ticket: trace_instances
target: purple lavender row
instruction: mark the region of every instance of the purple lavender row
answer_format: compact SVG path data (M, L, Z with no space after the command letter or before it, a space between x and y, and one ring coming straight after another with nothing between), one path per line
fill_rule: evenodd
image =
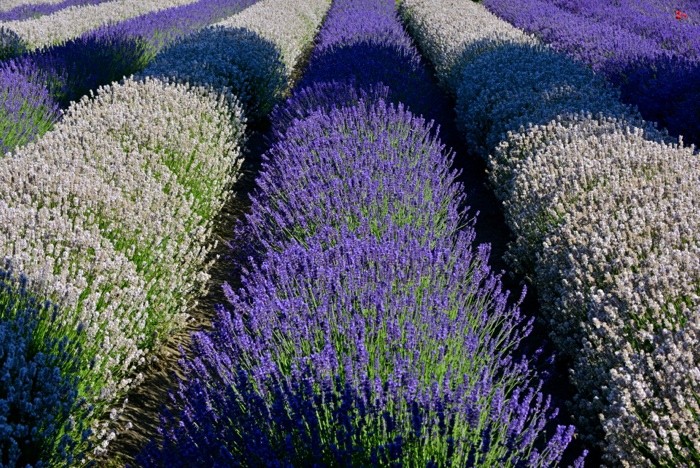
M98 37L103 35L110 36L114 34L123 35L130 38L137 38L147 41L156 53L186 36L211 24L232 15L257 2L259 0L201 0L198 2L151 13L123 21L114 25L105 26L88 35L93 34Z
M30 65L26 67L8 67L0 71L0 156L16 147L28 143L48 130L59 117L59 106L51 97L43 84L43 77L40 71Z
M8 11L0 12L0 21L18 21L35 18L53 13L72 6L93 5L102 3L111 0L65 0L59 3L43 3L23 5L18 6Z
M361 18L351 22L347 14L336 13L328 16L326 26L319 34L319 42L313 53L307 70L299 84L299 90L313 84L332 81L351 82L357 87L367 89L379 84L388 87L388 99L395 103L402 103L417 114L438 120L449 111L449 107L443 95L432 83L428 72L422 63L419 55L397 18L392 2L370 0L363 3L341 3L334 7L334 11L342 12L346 9L351 12L362 11Z
M25 103L20 106L28 111L13 116L0 114L0 118L8 119L24 130L22 134L34 137L40 136L56 118L52 109L58 104L64 108L100 86L105 85L142 70L160 50L185 36L221 19L232 15L258 0L201 0L197 3L160 11L101 28L60 45L38 50L0 64L0 79L6 85L6 94ZM32 139L17 140L9 125L0 127L0 148L5 152ZM35 88L28 94L27 81L45 86L45 91ZM15 73L15 69L31 70L31 74ZM46 91L51 98L44 104ZM35 76L41 76L44 82L37 82ZM6 39L8 50L13 42ZM32 115L44 115L39 120Z
M584 18L591 22L603 23L624 29L654 41L660 48L671 51L675 55L691 60L697 60L700 56L700 28L698 24L700 11L697 7L691 10L686 8L682 9L668 2L656 0L623 0L616 2L604 2L593 0L576 1L566 0L555 0L552 4L579 17ZM686 18L681 14L692 15Z
M651 23L637 17L638 13L630 9L629 14L632 30L621 28L611 16L619 16L619 12L612 7L608 10L598 12L594 18L572 12L544 0L485 0L484 4L489 10L517 27L534 34L558 50L591 66L594 70L602 72L615 85L620 87L623 101L637 106L646 120L657 122L675 136L682 135L686 142L700 143L700 116L695 105L700 97L700 27L682 20ZM641 33L645 29L654 28L654 32Z
M250 215L238 234L256 247L239 292L225 285L228 304L219 308L213 332L194 334L194 359L183 362L188 378L172 396L176 412L162 415L162 444L153 443L139 458L143 466L222 465L309 466L365 466L395 463L413 466L491 466L502 465L549 466L558 462L573 435L573 427L551 426L556 413L538 387L526 360L513 353L531 328L488 267L488 246L474 247L473 223L462 230L464 191L432 124L386 99L411 94L408 86L426 73L399 23L392 0L344 0L333 3L300 89L272 117L277 141L265 156ZM329 70L351 56L358 62L338 68L335 77Z
M548 400L526 381L532 377L526 362L510 356L530 328L488 267L488 248L473 248L474 229L456 231L458 219L436 212L436 222L457 233L438 235L418 220L411 220L411 207L391 205L388 213L374 213L387 200L420 199L430 192L438 207L455 184L453 177L439 177L448 171L448 161L426 122L380 100L326 112L320 111L292 126L313 138L305 144L292 133L271 150L269 170L280 183L285 170L312 158L319 146L326 147L308 178L321 191L290 191L272 186L262 195L279 202L251 214L254 219L285 214L273 208L283 201L291 209L298 208L299 218L279 231L293 233L293 239L282 239L243 275L243 288L236 293L228 289L229 307L220 310L214 333L195 335L195 359L186 364L189 379L173 397L183 413L164 417L162 430L165 440L161 448L152 447L141 460L144 466L169 466L180 461L205 465L270 463L297 466L373 465L391 463L444 465L454 461L457 466L512 464L547 467L559 460L573 433L573 428L560 426L547 436L543 428L556 413L550 410ZM324 205L335 197L347 203L324 224L322 219L333 212ZM353 222L353 207L369 206L366 218ZM543 449L532 449L539 437L547 439ZM387 176L376 169L381 166L394 168Z

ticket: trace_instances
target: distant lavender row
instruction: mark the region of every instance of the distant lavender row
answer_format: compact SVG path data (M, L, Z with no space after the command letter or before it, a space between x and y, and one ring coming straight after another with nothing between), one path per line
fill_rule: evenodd
M0 21L20 21L35 18L53 13L72 6L76 6L98 4L112 0L64 0L54 3L41 3L21 5L6 11L0 11Z
M497 15L528 32L536 35L548 44L604 73L621 90L624 101L638 106L645 119L657 122L675 135L682 135L687 142L700 143L700 114L695 105L700 95L700 10L690 11L695 15L694 22L675 19L674 8L660 6L655 0L645 0L641 3L626 1L618 5L592 0L573 3L563 0L554 3L541 0L485 0L484 5ZM664 16L644 14L653 10L653 5L662 8Z
M577 394L569 406L588 442L604 447L604 461L615 466L694 466L700 463L700 403L696 395L700 380L700 239L700 213L697 208L700 161L690 148L674 143L672 138L645 122L635 110L621 103L615 91L589 68L530 39L470 0L403 0L404 15L418 43L436 65L442 82L456 94L458 123L470 146L488 160L490 181L503 204L505 218L515 237L508 255L513 266L531 278L538 289L542 315L552 338L570 367Z
M124 20L153 12L197 2L193 0L113 0L105 3L70 7L51 14L34 19L22 21L11 21L3 24L4 28L17 34L30 50L61 44L84 34L103 25Z
M46 48L0 64L0 74L10 96L15 100L20 99L25 112L5 116L0 113L0 118L12 124L0 124L0 145L3 149L3 153L40 135L46 130L55 119L55 100L64 107L99 87L142 70L162 48L216 21L235 14L257 0L201 0L193 4L149 14L111 26L104 27L58 46ZM31 94L27 94L27 81L35 84ZM50 98L44 97L47 92L41 89L42 84L47 87ZM22 130L21 139L13 128Z
M573 433L573 428L560 426L550 435L542 429L554 415L539 391L526 361L510 356L529 328L488 266L488 247L473 248L474 227L461 230L464 195L433 127L404 108L386 103L386 96L409 96L411 85L426 74L415 51L400 28L392 0L346 0L333 3L300 89L272 115L277 143L267 152L249 216L237 234L256 248L253 263L244 274L239 292L225 286L229 307L221 308L213 332L195 334L195 359L184 363L189 378L173 396L175 412L163 415L163 445L153 444L140 458L145 467L189 463L207 465L272 464L300 466L377 465L390 463L467 466L525 463L529 466L547 466L559 460ZM337 82L328 82L331 66L351 57L357 61L338 69Z
M273 107L288 91L292 84L292 74L303 54L311 45L319 25L329 6L330 0L317 0L306 5L298 3L283 5L281 0L264 0L246 9L239 14L226 19L166 49L144 70L143 74L222 89L232 89L245 106L247 118L254 122L266 118Z
M430 76L421 61L418 53L396 17L394 7L389 1L371 1L363 2L340 2L333 10L339 13L347 9L351 12L361 11L362 22L349 19L350 13L329 16L326 26L319 35L319 43L312 55L308 69L299 83L299 89L312 84L333 81L345 82L352 81L358 88L367 88L380 84L388 87L388 99L395 103L404 103L413 113L435 119L441 118L447 108L446 101L437 88L431 83Z
M700 9L697 4L693 5L688 2L683 6L678 2L671 3L664 0L622 0L615 2L607 2L592 0L577 1L567 0L554 0L553 4L578 16L587 18L591 21L607 23L654 40L659 46L683 57L691 59L700 58ZM683 17L684 13L688 18Z
M170 45L189 34L230 16L256 3L259 0L198 0L197 2L161 11L148 13L116 24L103 27L93 33L98 37L105 35L110 36L114 34L144 40L157 52Z
M0 5L0 11L8 11L20 7L33 5L38 4L43 4L47 5L56 4L63 2L65 0L4 0Z

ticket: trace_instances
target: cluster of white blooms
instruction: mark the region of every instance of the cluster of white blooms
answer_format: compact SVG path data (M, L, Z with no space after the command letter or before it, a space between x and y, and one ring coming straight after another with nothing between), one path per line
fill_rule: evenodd
M216 89L230 89L243 103L247 116L254 120L267 115L275 104L289 90L292 72L303 54L313 44L313 39L330 5L330 0L261 0L243 11L163 51L143 73L147 76L164 77L212 87Z
M518 39L511 27L470 0L403 0L402 12L419 45L435 63L442 82L457 96L459 125L471 147L489 159L489 177L504 206L506 220L516 237L509 254L512 264L531 277L538 288L543 316L560 351L571 358L573 379L579 391L574 408L582 428L599 417L604 433L606 458L617 466L693 466L700 462L700 300L700 210L696 209L700 193L700 160L694 152L642 120L637 112L620 103L616 93L589 71L539 45Z
M103 25L128 19L152 12L196 2L198 0L115 0L99 4L91 5L72 6L48 15L26 20L4 22L3 27L14 32L23 39L29 50L64 42L77 37L86 32L97 28Z
M506 219L517 237L511 256L528 259L541 298L542 310L557 346L573 360L573 377L579 391L577 407L581 415L602 414L609 455L632 466L642 466L650 462L635 444L642 440L655 457L671 461L684 459L672 454L671 446L687 457L689 448L700 443L697 400L693 396L698 383L700 348L692 340L700 326L700 298L697 293L700 282L700 212L695 208L700 192L700 162L691 149L659 141L653 128L645 130L608 117L572 115L511 135L497 149L491 161L493 179L504 202ZM687 437L692 442L685 449L672 435ZM660 432L658 421L665 421L665 432Z
M28 276L32 287L62 306L56 336L78 336L76 329L86 330L80 393L95 407L95 421L114 405L134 382L144 355L186 319L186 310L193 306L206 284L207 255L212 246L211 234L213 218L226 201L241 164L240 146L245 128L241 108L231 95L210 93L207 89L148 78L139 82L129 78L125 82L100 88L95 97L86 97L70 107L61 123L37 141L0 160L0 257ZM111 436L107 425L94 425L98 449L103 449Z

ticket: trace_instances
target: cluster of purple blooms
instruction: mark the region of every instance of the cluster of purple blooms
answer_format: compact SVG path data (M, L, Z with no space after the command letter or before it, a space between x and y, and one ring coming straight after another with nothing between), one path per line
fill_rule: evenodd
M59 107L44 85L44 74L36 68L22 64L14 64L0 71L0 153L4 154L17 146L28 143L41 134L48 130L59 117Z
M188 35L216 21L232 15L258 0L201 0L195 3L151 13L103 27L61 44L26 53L0 63L0 79L13 101L21 102L22 113L14 114L0 113L0 149L5 152L42 134L57 117L51 111L58 105L63 108L101 86L114 82L142 70L158 52ZM23 53L21 41L9 32L0 29L0 59ZM17 127L22 129L27 138L16 139L11 129ZM38 114L42 117L37 121L33 116ZM27 81L40 86L28 86Z
M16 32L0 26L0 61L5 60L9 58L16 57L26 52L26 46L24 42Z
M54 466L58 464L70 464L75 460L71 454L77 444L84 443L89 435L89 430L82 431L83 441L77 441L66 434L74 430L68 415L75 414L79 407L76 373L78 367L79 343L70 342L66 339L57 341L46 338L46 331L59 312L57 306L39 299L28 290L26 278L15 274L8 264L0 269L0 466Z
M575 1L557 0L553 2L542 0L485 0L484 4L489 10L519 28L536 35L559 51L566 53L603 73L611 82L620 87L624 101L637 106L646 120L657 122L675 136L682 135L686 142L700 144L700 111L697 105L700 93L700 9L690 3L683 9L684 19L677 18L672 4L658 0L604 2L596 0Z
M299 90L272 114L274 144L266 154L248 217L239 229L238 238L248 239L254 253L242 275L240 291L224 285L228 305L219 307L214 331L196 333L193 338L194 358L182 361L188 377L171 396L171 409L162 413L161 441L151 443L138 460L143 466L315 466L399 464L438 466L508 465L547 466L560 462L575 428L552 424L557 412L551 407L525 357L516 358L518 347L531 328L488 265L488 246L474 247L474 226L465 218L463 189L432 124L411 113L424 105L413 86L429 90L427 74L396 15L394 0L344 0L333 3ZM407 97L407 106L391 103Z

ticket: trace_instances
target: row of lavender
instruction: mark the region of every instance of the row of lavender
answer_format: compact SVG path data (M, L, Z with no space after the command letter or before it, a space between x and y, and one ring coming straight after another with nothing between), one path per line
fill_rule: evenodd
M544 427L555 417L525 357L518 359L516 349L531 328L488 268L488 246L473 247L474 225L465 219L463 189L433 125L393 101L405 100L412 110L442 100L399 21L394 0L338 0L331 7L308 68L293 96L273 113L274 144L266 155L252 200L252 211L238 229L237 238L250 243L253 252L238 293L225 286L229 304L220 308L213 332L194 335L195 357L183 362L188 377L173 395L173 410L163 414L160 443L154 442L139 458L144 466L320 466L374 466L396 463L409 466L548 466L559 461L573 434L573 427Z
M4 12L18 8L30 7L30 6L38 4L48 5L60 3L66 0L5 0L0 6L0 11Z
M12 8L8 8L4 11L0 9L0 22L16 21L20 21L52 14L53 13L74 6L98 4L111 0L64 0L54 3L35 3L18 5Z
M263 73L280 75L268 81L278 87L263 91L268 99L279 99L289 85L291 70L312 38L330 2L326 1L292 3L280 0L264 0L226 21L216 37L242 38L239 42L209 43L212 49L225 47L231 62L210 62L212 73L226 73L231 78L218 87L171 83L155 68L146 70L141 77L98 89L97 95L70 106L63 121L39 140L0 160L0 257L5 260L0 292L0 362L3 372L0 381L0 465L9 466L32 464L77 464L103 452L115 434L113 424L129 389L140 382L139 367L172 331L184 326L189 311L207 286L213 219L231 194L229 189L238 176L247 110L237 97L259 90L246 86ZM249 50L253 35L268 47Z
M682 135L685 140L696 144L700 143L700 112L697 107L700 96L700 7L688 1L681 11L678 5L661 0L624 0L613 2L590 0L572 2L568 0L485 0L484 5L495 14L550 44L557 50L565 53L603 73L617 86L621 87L623 100L638 107L645 119L657 122L675 135Z
M60 107L66 108L69 104L101 86L117 81L123 77L140 71L150 63L159 51L210 24L232 15L253 4L258 0L200 0L190 4L142 15L135 18L87 32L79 37L59 45L44 48L0 63L0 152L4 153L34 140L50 129L60 116ZM23 52L20 43L9 41L4 51L10 56Z
M458 124L471 147L488 159L491 181L504 206L506 219L516 237L509 254L514 267L531 277L539 292L543 314L553 340L571 365L571 375L579 392L571 408L591 440L604 446L607 461L628 466L695 466L700 460L700 404L697 391L700 384L700 355L697 344L700 337L700 214L698 209L700 162L691 148L683 147L642 119L636 111L620 103L618 93L588 69L542 45L469 0L403 0L403 13L418 43L435 64L443 84L456 95Z
M16 35L28 50L32 50L48 46L60 44L106 24L122 21L143 15L193 3L198 0L112 0L103 3L69 7L51 14L32 19L4 22L2 26L5 33Z

